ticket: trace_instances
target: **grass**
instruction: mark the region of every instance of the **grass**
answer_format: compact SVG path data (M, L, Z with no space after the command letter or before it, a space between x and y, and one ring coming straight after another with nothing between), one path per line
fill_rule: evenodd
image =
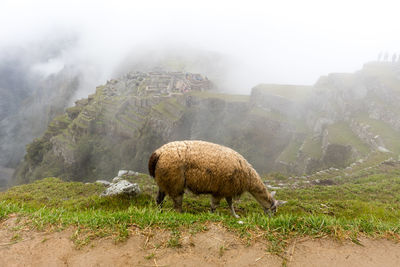
M251 113L250 114L259 116L263 117L267 119L276 121L281 122L291 123L287 116L276 111L267 111L259 107L255 107L251 109Z
M253 88L253 90L257 90L262 92L280 96L293 101L300 101L305 99L311 95L313 88L312 86L290 85L268 84L260 84Z
M323 154L322 149L322 145L321 141L319 137L314 137L308 136L310 137L306 138L303 144L303 151L304 153L312 158L317 159L321 158Z
M350 127L347 123L343 122L338 122L328 126L328 140L330 143L346 145L352 145L358 151L363 155L366 155L369 151L369 147L358 138L352 131Z
M246 95L230 94L213 92L211 91L202 91L204 92L196 91L192 91L187 94L189 95L200 98L204 99L208 98L212 98L224 100L228 102L247 102L250 100L250 96Z
M300 140L297 138L292 138L292 139L286 147L279 156L278 159L287 163L294 162L296 161L298 153L302 144L302 140Z
M367 75L378 78L383 84L398 92L400 91L400 84L395 71L394 65L390 62L381 62L377 63L370 63L365 65L363 69L363 72Z
M369 116L359 116L357 120L360 122L362 122L371 126L371 132L372 132L377 135L380 135L385 145L392 150L394 151L391 151L397 154L400 154L400 136L399 132L395 131L391 126L382 121L373 119L368 117Z
M144 193L135 198L121 197L112 197L102 198L97 195L105 189L100 184L85 184L77 182L64 182L56 178L48 178L29 184L14 187L5 192L0 193L0 220L4 220L11 214L17 214L25 218L29 225L38 229L53 227L60 229L72 226L77 229L73 238L77 245L85 245L95 238L106 236L114 236L115 240L122 241L128 238L132 228L145 229L149 227L170 230L171 234L167 243L169 247L180 248L181 231L188 231L194 233L207 229L207 224L212 223L221 224L241 237L251 239L256 236L262 236L269 241L271 251L280 252L291 238L300 236L346 238L356 242L359 235L399 238L400 232L400 163L395 166L354 172L351 176L341 176L336 178L336 186L310 186L294 189L281 189L276 193L279 199L289 200L287 205L282 207L274 217L264 215L261 208L249 194L244 194L235 204L237 212L241 217L242 224L230 215L227 205L223 200L216 213L209 213L209 196L196 196L185 193L183 213L177 213L172 208L172 203L168 198L162 210L155 205L154 200L157 188L153 180L146 175L126 178L140 184Z
M181 113L183 112L184 108L185 107L180 104L179 104L176 98L169 98L163 101L162 101L156 105L152 105L152 109L156 110L160 115L168 117L170 120L174 121L180 118Z

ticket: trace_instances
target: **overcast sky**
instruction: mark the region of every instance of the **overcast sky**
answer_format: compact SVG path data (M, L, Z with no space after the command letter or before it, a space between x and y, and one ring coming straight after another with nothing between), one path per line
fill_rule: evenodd
M215 0L187 1L170 0L158 1L145 0L137 1L77 1L73 0L61 1L34 1L0 0L0 49L5 46L20 45L38 39L45 38L49 34L77 34L79 38L79 46L69 60L87 61L94 62L101 68L105 76L110 75L112 68L119 63L126 53L134 48L166 44L191 47L219 52L234 58L241 70L241 85L247 89L259 83L314 84L319 76L334 72L352 72L361 68L363 63L376 59L380 51L400 53L400 4L395 1L344 1L340 0L328 1L299 0L295 1L280 0L268 1L219 1Z

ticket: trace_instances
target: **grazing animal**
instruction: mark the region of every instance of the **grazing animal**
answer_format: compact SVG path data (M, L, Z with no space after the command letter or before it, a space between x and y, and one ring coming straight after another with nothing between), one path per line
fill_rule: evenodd
M259 176L252 166L237 152L227 147L212 143L203 141L174 141L166 144L154 151L150 157L148 165L150 175L154 177L159 189L156 201L158 205L162 205L164 199L167 194L171 197L174 203L174 208L181 213L182 209L182 202L184 190L187 189L196 194L211 194L211 212L215 211L216 207L222 198L225 198L229 206L233 216L239 217L235 212L233 205L232 199L247 191L256 199L263 208L266 213L271 214L276 212L278 206L287 202L274 200L275 192L269 193Z

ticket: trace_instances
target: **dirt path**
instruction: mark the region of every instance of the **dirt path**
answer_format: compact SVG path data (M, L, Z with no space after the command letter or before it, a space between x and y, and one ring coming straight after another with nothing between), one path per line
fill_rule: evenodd
M362 246L347 242L341 243L327 239L311 240L306 239L294 241L288 248L285 261L281 257L265 252L266 244L260 242L247 246L233 234L216 225L211 225L208 231L192 235L188 234L181 237L182 248L168 248L166 245L170 237L169 233L161 231L150 230L139 233L135 233L125 242L116 244L112 239L104 239L96 240L81 249L77 249L71 239L73 233L72 229L60 232L38 232L22 229L16 227L15 218L0 223L0 266L124 266L243 266L281 266L284 262L289 266L400 266L400 245L388 240L379 240L361 239Z

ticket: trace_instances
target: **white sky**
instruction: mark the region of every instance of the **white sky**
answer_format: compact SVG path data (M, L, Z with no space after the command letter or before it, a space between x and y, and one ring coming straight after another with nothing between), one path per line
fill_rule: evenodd
M187 1L170 0L158 1L145 0L137 1L78 1L74 0L60 1L34 1L0 0L0 49L6 45L18 45L33 40L42 38L50 33L77 32L80 36L80 43L71 60L95 62L107 74L133 47L160 44L187 46L224 53L236 59L240 64L242 71L239 83L247 90L259 83L314 84L319 76L334 72L352 72L361 68L363 63L376 59L379 52L386 51L393 53L400 53L400 1L353 1L349 0L319 1L308 0L220 1L215 0Z

